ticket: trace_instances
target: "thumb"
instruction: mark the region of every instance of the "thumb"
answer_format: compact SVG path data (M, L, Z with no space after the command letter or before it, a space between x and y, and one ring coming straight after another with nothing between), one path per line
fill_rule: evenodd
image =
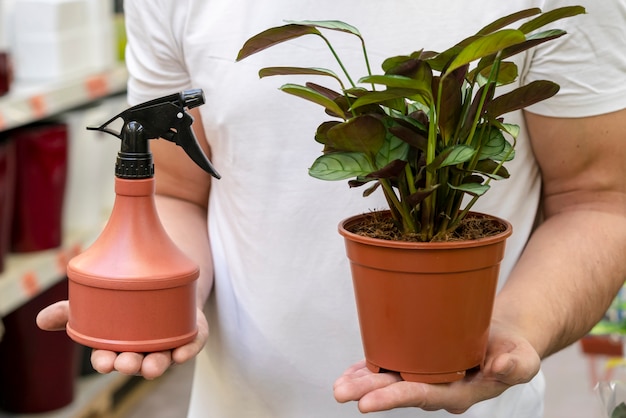
M487 370L501 382L511 386L528 382L538 373L540 365L540 358L534 350L529 349L527 350L520 350L519 352L505 353L494 358Z
M64 301L60 301L48 306L40 311L37 316L36 319L37 326L43 330L52 331L64 330L68 321L69 313L69 302L65 299Z

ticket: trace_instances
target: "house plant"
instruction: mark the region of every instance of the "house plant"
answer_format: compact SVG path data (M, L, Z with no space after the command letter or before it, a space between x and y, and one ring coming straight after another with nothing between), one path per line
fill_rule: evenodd
M366 186L364 197L381 188L390 208L350 218L339 225L351 263L366 361L370 370L396 370L407 380L442 382L461 379L467 369L480 365L484 355L499 265L511 227L505 220L470 211L478 199L488 191L490 182L510 177L504 164L513 159L519 127L505 122L503 115L554 96L560 87L549 80L534 81L496 97L498 87L514 83L518 77L517 65L507 59L540 44L562 37L566 33L558 29L542 29L556 20L584 13L584 7L572 6L544 12L536 8L524 10L503 17L440 53L421 49L407 55L390 57L382 62L383 75L372 74L364 40L357 28L340 21L294 21L259 33L247 40L238 54L238 61L265 49L305 35L317 35L325 41L343 73L343 77L327 68L271 67L260 69L260 77L279 75L305 75L331 78L339 87L334 89L314 83L282 85L281 90L322 106L333 119L320 124L314 136L324 149L308 171L314 177L325 180L348 180L351 187ZM355 82L324 33L327 29L356 36L362 45L367 74ZM447 260L440 269L434 262L446 255L461 256L461 260ZM483 262L478 254L479 248L490 251ZM374 260L379 247L383 250L380 263ZM361 273L375 274L363 280ZM399 269L388 278L385 272Z

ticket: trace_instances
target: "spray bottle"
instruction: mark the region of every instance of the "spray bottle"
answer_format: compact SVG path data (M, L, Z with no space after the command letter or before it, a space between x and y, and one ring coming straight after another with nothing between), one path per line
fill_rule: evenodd
M196 319L196 282L199 275L198 266L179 250L166 233L158 217L154 197L155 186L153 162L148 140L160 138L179 144L196 164L215 177L220 178L200 147L191 128L193 118L185 111L204 104L203 90L194 89L156 99L131 107L98 127L87 128L108 133L119 138L122 143L115 167L115 201L109 220L100 235L88 249L70 260L67 267L70 312L67 333L76 342L94 348L123 352L151 352L172 349L192 341L197 334ZM108 126L120 118L124 123L119 133Z

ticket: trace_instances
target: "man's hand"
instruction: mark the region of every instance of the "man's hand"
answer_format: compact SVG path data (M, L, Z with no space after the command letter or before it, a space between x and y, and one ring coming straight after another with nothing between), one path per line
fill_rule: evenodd
M91 357L93 368L100 373L109 373L115 370L123 374L132 375L140 375L147 379L153 379L160 376L174 363L181 364L195 357L201 350L208 338L208 323L202 311L198 309L197 316L198 335L192 342L176 349L146 354L129 352L119 353L106 350L93 349ZM68 321L69 309L68 301L60 301L43 309L37 316L37 324L42 330L53 331L64 330Z
M358 407L361 412L370 412L387 410L400 407L416 407L429 411L444 409L451 413L462 413L477 402L498 396L508 388L514 385L528 382L538 373L540 366L540 357L528 341L505 327L492 324L489 344L484 364L479 371L470 373L462 380L447 384L428 384L403 381L397 373L372 373L366 368L364 360L350 367L334 384L334 395L338 402L358 401Z

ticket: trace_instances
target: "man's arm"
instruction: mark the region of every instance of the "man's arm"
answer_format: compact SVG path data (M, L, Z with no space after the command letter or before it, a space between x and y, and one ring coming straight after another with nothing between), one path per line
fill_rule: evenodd
M479 401L495 397L511 386L530 381L539 370L539 361L580 338L601 318L626 277L626 114L626 110L600 116L572 119L548 118L528 113L526 117L534 151L542 172L544 221L530 239L528 245L506 284L496 299L487 355L481 371L461 381L446 385L433 385L405 382L393 373L372 374L361 363L347 370L335 383L335 397L339 402L359 401L359 409L365 412L412 406L428 410L445 409L459 414Z
M509 280L496 301L495 316L519 328L543 358L561 349L577 340L599 321L626 278L626 110L590 118L567 119L550 118L527 113L526 117L534 151L542 172L543 182L543 208L545 221L534 234Z

